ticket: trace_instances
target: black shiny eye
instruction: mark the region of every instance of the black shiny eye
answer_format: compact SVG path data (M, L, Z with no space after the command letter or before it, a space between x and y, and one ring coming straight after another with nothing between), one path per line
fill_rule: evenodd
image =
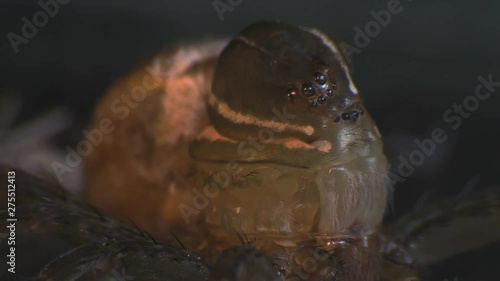
M313 107L317 107L318 104L316 100L315 100L311 102L311 106Z
M361 115L359 110L355 110L348 112L341 115L343 120L346 121L357 121Z
M320 96L318 99L318 103L320 104L324 104L325 100L326 102L326 97L324 96Z
M332 83L331 86L332 89L335 90L337 89L337 85L334 83Z
M313 96L315 93L315 91L313 85L310 83L304 83L302 86L302 92L304 96L309 97Z
M295 100L296 91L294 89L290 89L289 88L288 93L287 95L291 103L292 101L292 104Z
M315 79L318 83L322 85L326 84L328 79L327 80L327 76L323 73L321 72L315 72L314 75Z
M352 113L351 111L350 118L352 121L356 121L359 117L360 115L358 111L353 111Z
M327 88L326 93L328 96L332 96L333 94L333 90L332 89L328 89Z

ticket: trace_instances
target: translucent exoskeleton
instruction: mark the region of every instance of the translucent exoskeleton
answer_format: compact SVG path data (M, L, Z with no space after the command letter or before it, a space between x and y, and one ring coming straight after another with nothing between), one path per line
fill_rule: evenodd
M77 247L42 268L37 277L44 280L110 280L118 275L141 280L347 280L419 280L418 266L500 239L500 197L497 189L469 198L453 198L441 205L418 210L385 229L381 225L391 191L387 175L387 162L382 149L382 137L364 105L342 54L332 39L318 30L275 22L259 22L246 27L235 39L181 44L159 55L112 87L99 103L89 130L103 136L85 160L84 202L53 185L47 184L26 174L19 175L19 214L24 218L18 227L24 231L49 233ZM439 239L447 239L453 227L464 233L446 247L440 247ZM493 229L490 234L474 241L466 239L481 227ZM471 229L462 226L472 220L477 228Z

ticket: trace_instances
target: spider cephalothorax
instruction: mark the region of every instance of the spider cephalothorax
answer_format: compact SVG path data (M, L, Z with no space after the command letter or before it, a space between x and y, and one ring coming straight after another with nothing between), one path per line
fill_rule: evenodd
M211 174L227 170L224 162L235 161L239 170L230 172L234 180L221 187L226 191L213 200L213 208L207 208L210 224L225 224L226 228L249 233L292 233L328 235L346 234L352 226L357 225L369 232L380 223L385 206L388 192L385 183L385 158L382 152L380 136L370 116L365 112L342 55L328 37L316 30L296 27L276 22L264 22L252 25L244 30L223 50L217 63L211 91L208 95L210 123L192 147L192 155L197 161L199 170ZM259 151L251 150L249 143L253 138L260 144ZM252 175L251 179L242 183L236 175Z

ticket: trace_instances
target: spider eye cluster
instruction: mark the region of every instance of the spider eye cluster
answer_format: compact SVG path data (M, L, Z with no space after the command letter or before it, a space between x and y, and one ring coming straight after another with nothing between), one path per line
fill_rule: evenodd
M319 69L312 72L310 80L301 81L292 85L288 91L288 97L291 102L295 102L295 99L299 96L301 96L307 100L313 108L325 104L328 99L334 95L337 86L335 81L331 81L328 77L328 69Z

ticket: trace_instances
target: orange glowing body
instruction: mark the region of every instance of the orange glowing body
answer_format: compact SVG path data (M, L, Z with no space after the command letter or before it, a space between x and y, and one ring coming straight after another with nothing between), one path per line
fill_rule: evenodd
M296 248L301 241L314 241L327 250L337 240L360 241L375 234L383 216L389 194L386 177L387 166L378 129L364 107L342 55L328 37L317 30L295 27L279 23L266 22L253 25L242 31L238 37L226 44L221 41L186 45L154 58L152 62L113 87L100 103L94 116L93 127L108 117L116 127L85 161L86 198L107 213L130 220L156 235L165 236L170 229L181 234L183 242L208 257L217 256L224 248L239 243L235 233L243 233L248 237L261 241L260 250L274 244L286 248ZM358 252L364 247L377 253L376 238L367 246L359 246ZM134 93L142 87L147 89L145 97ZM283 253L266 251L272 260ZM356 261L358 268L365 268L366 264Z

